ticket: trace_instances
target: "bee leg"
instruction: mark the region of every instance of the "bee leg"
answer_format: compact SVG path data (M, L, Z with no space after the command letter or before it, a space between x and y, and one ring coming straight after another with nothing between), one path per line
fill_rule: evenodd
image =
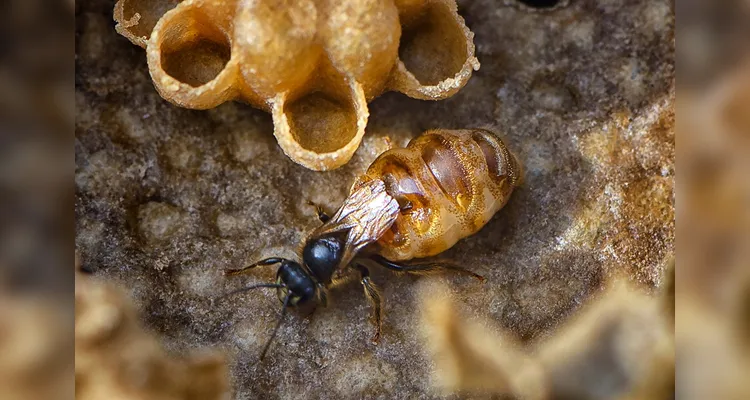
M317 291L319 298L319 302L323 307L327 307L328 306L327 293L326 289L323 284L317 283L318 291Z
M397 263L389 260L379 255L373 255L369 258L383 267L399 272L419 274L426 274L436 272L452 271L472 276L473 277L481 282L485 281L484 277L469 270L450 263L434 261L433 262L401 263Z
M314 207L315 207L317 215L319 219L322 223L325 223L329 221L331 217L323 210L322 206L319 205L311 201L308 201L308 204Z
M274 257L270 258L267 258L254 263L248 266L242 268L236 269L226 269L223 271L224 275L238 275L246 272L249 270L254 268L258 266L264 266L276 264L281 263L285 261L290 261L283 258Z
M359 265L354 266L359 270L361 278L360 282L363 286L365 294L372 306L372 318L376 328L375 333L371 339L372 344L378 344L381 335L382 317L382 300L379 289L372 281L369 274L369 271L366 267Z

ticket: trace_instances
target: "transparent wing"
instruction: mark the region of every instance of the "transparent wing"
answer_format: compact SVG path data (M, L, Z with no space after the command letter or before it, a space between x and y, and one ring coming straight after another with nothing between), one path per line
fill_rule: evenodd
M396 200L386 192L385 185L382 180L376 179L365 181L359 181L354 184L349 195L335 215L326 223L313 232L313 236L319 236L348 230L345 253L341 265L347 265L353 255L367 245L378 240L390 227L395 221L399 214L399 206Z

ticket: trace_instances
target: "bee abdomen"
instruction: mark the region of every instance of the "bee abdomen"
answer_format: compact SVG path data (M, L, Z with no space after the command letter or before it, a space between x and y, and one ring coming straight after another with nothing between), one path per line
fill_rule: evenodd
M520 166L515 158L494 134L485 130L435 130L427 132L411 141L406 148L388 150L376 159L366 173L367 177L384 181L387 193L396 199L401 207L401 213L389 230L379 241L381 254L394 261L433 256L452 246L460 239L476 232L505 204L514 187L520 183Z

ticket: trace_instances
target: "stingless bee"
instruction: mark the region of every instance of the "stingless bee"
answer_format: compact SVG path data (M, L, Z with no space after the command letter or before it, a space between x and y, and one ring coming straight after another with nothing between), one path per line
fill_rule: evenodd
M226 296L256 288L275 288L283 305L279 319L261 354L261 360L265 355L284 318L287 308L327 305L327 290L352 274L358 274L366 296L370 302L376 329L372 340L377 343L381 333L382 311L380 292L370 277L367 265L378 265L394 271L409 273L425 273L449 270L468 274L483 281L481 276L455 265L419 259L436 255L453 246L457 241L478 231L506 203L515 187L521 183L522 176L520 164L498 137L490 131L482 129L467 130L436 130L428 131L412 140L407 147L390 149L379 156L362 176L357 178L341 208L331 218L318 206L318 215L323 224L312 232L304 244L300 262L276 257L264 259L244 268L225 270L226 275L235 275L246 272L258 266L279 265L275 282L258 284L230 292Z

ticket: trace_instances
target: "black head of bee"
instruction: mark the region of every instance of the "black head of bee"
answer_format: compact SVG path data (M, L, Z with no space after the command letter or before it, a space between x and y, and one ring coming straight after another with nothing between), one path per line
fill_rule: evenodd
M287 306L292 307L303 306L315 301L317 285L308 272L304 270L300 264L293 261L285 260L278 269L276 283L280 285L278 289L279 299L284 303L287 296L289 297Z
M263 359L282 322L288 308L312 309L320 302L325 303L325 294L322 287L331 281L332 275L341 262L344 252L345 237L340 234L333 234L311 238L305 243L302 256L302 264L285 258L273 257L262 260L240 269L225 270L225 275L238 275L258 266L279 265L275 282L256 284L229 292L220 298L258 288L276 288L280 300L283 304L280 317L272 334L261 354L261 359Z
M219 299L239 293L258 288L276 288L279 298L283 305L280 316L272 334L262 351L260 358L262 360L276 335L288 308L314 308L323 294L319 292L319 285L310 273L299 263L291 260L280 258L267 258L244 268L224 271L226 275L237 275L258 266L280 264L277 272L276 281L272 283L260 283L238 289L222 295Z
M339 235L328 235L309 239L304 246L302 254L302 261L308 268L312 274L319 282L326 283L330 282L332 277L333 273L339 265L342 259L344 251L344 238Z

